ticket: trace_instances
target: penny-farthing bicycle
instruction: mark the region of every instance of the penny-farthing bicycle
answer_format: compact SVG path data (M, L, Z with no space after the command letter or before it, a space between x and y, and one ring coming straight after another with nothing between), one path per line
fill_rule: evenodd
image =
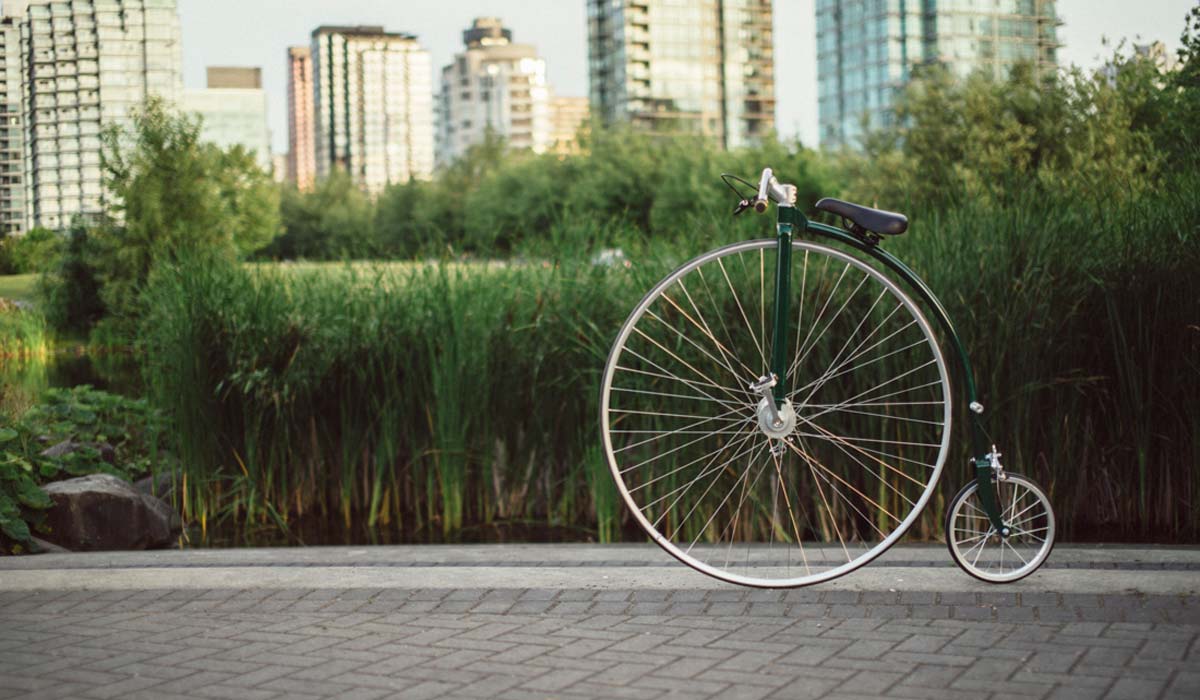
M970 418L973 479L947 504L945 530L952 559L973 577L996 583L1016 581L1035 571L1050 555L1056 523L1047 495L1030 479L1005 471L987 439L967 353L941 303L917 275L879 245L883 238L907 230L905 216L832 199L819 200L816 209L842 217L843 229L809 220L795 207L796 187L779 183L766 168L754 193L743 196L734 213L778 205L777 238L739 242L705 253L676 269L647 293L622 326L611 349L603 377L600 412L603 446L620 493L639 524L657 544L690 567L728 582L759 587L797 587L830 580L871 562L905 534L931 499L951 448L953 404L950 363L957 363ZM953 354L949 361L938 338L944 338Z

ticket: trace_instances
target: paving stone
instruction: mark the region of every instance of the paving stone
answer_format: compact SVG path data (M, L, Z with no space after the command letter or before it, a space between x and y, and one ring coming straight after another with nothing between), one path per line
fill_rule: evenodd
M883 697L1196 698L1200 690L1200 597L1021 592L1017 587L976 592L949 587L941 592L823 590L819 587L786 591L719 588L637 590L430 588L418 590L328 588L0 592L0 697L188 698L428 697L496 700L527 698L874 698Z
M1111 700L1142 700L1155 697L1162 691L1165 685L1165 679L1153 680L1148 679L1118 678L1104 697Z

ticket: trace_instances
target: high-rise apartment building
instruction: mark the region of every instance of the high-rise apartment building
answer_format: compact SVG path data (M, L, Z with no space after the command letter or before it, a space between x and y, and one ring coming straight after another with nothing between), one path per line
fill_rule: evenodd
M914 66L938 62L960 77L981 70L1001 78L1017 61L1028 61L1041 70L1055 70L1058 20L1053 0L820 0L816 3L820 138L823 145L853 144L860 138L864 124L869 127L889 124L895 95L909 79Z
M590 99L597 116L606 123L624 122L661 131L705 134L727 149L754 142L774 128L775 106L771 0L588 0L589 62Z
M312 33L312 56L315 77L314 86L315 161L317 177L324 177L336 168L344 170L367 192L378 192L389 184L431 178L434 162L433 97L431 59L413 35L385 32L382 27L341 27L321 26Z
M19 234L25 232L25 193L23 151L22 107L23 75L20 48L20 21L10 16L0 17L0 237ZM9 3L5 1L5 10L7 14Z
M207 71L207 87L203 89L184 89L183 94L183 109L201 116L201 138L226 150L238 144L254 155L260 167L269 172L273 168L267 112L267 97L261 83L261 69L256 67L210 67Z
M303 191L311 188L315 179L314 108L313 95L314 77L311 51L309 47L296 46L288 48L288 90L287 97L289 148L287 156L287 181Z
M155 94L177 104L182 89L180 29L175 0L31 0L20 21L23 82L24 179L27 227L64 228L77 216L94 217L104 211L100 163L100 132L109 125L125 122L131 109Z
M533 46L512 43L512 31L504 28L498 18L479 18L462 34L466 50L456 55L453 62L442 69L438 102L437 161L443 166L463 155L471 145L483 141L489 131L505 139L511 148L545 152L550 144L550 90L546 81L546 65Z

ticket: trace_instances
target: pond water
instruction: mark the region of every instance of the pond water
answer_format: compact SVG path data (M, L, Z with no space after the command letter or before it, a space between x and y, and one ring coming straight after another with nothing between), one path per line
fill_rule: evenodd
M87 354L81 345L61 348L44 357L0 359L0 415L11 414L36 401L48 388L69 388L86 384L102 390L138 398L144 394L144 388L135 358L128 352L108 352L98 355Z

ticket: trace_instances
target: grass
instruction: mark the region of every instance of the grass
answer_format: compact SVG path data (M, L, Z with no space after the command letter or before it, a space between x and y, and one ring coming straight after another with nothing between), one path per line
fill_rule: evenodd
M631 307L666 270L699 251L692 241L633 253L632 269L577 264L468 266L431 264L302 266L229 267L193 264L163 271L150 284L143 341L152 395L174 420L180 456L187 467L186 516L201 523L223 518L281 529L308 515L453 538L466 527L505 519L587 528L601 541L640 536L614 492L598 444L595 410L599 376L612 338ZM919 221L910 234L885 242L937 290L968 346L988 413L988 428L1006 453L1006 466L1047 485L1065 538L1195 541L1200 534L1200 457L1194 403L1200 392L1200 285L1193 272L1200 263L1200 244L1186 223L1200 219L1193 187L1126 204L1030 199L1010 208L971 205ZM946 472L945 495L966 479L966 433L960 432ZM937 537L936 507L920 535Z
M20 275L0 275L0 298L21 301L33 302L35 295L35 288L38 274L22 274Z

